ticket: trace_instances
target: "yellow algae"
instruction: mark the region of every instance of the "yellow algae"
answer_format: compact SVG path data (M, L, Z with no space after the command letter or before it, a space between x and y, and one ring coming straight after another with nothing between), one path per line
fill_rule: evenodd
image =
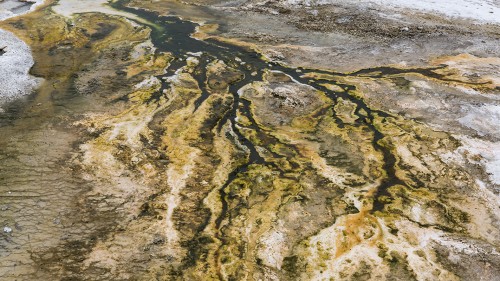
M353 103L340 98L335 106L334 109L337 115L342 119L343 123L350 124L354 123L358 118L354 113L355 113L356 108L356 104Z
M341 87L337 85L333 84L319 84L322 86L326 88L331 91L339 92L343 92L346 90Z
M318 80L335 80L336 78L336 76L335 75L322 73L309 72L301 76L301 78L315 79ZM333 91L333 89L342 91L342 89L338 86L330 84L324 84L327 85L331 85L326 87L331 87Z
M498 74L500 70L500 58L496 57L477 57L467 53L454 56L447 56L434 59L430 64L437 65L445 65L448 67L441 70L435 71L444 74L446 78L455 80L459 83L461 82L474 89L494 89L500 86L500 77Z
M154 54L145 56L139 61L127 67L127 74L128 78L135 76L144 72L148 72L153 71L157 72L162 71L167 68L169 64L172 59L172 55L168 53L162 53L158 54Z
M211 37L211 34L215 33L218 30L219 26L218 24L202 24L197 28L195 33L192 36L197 39L201 40L205 40Z

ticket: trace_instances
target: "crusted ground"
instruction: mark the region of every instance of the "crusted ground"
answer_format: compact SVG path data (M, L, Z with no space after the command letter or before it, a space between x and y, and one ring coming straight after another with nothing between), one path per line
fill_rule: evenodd
M213 10L180 3L135 1L127 5L176 14L204 23L201 27L191 22L127 8L121 1L96 13L73 14L71 0L52 10L52 2L33 13L1 23L1 27L14 33L32 47L35 64L30 73L46 80L29 100L9 105L2 118L2 175L3 191L2 223L14 226L12 231L1 234L0 276L7 279L96 280L479 280L499 280L500 242L498 152L499 73L500 65L496 52L469 53L467 47L458 54L444 47L438 51L445 55L431 59L428 52L420 63L396 64L398 56L385 60L382 55L347 66L342 60L314 65L315 46L294 42L295 35L303 40L318 38L337 28L357 42L384 39L391 44L417 38L427 43L441 40L433 33L445 31L461 40L488 38L485 44L493 44L498 27L475 27L481 35L471 35L456 23L449 29L438 26L413 33L391 29L391 20L376 22L385 28L370 31L373 26L353 25L341 29L338 23L314 27L323 17L308 18L296 7L281 4L261 5L249 2L237 6L216 2L194 4L215 6ZM288 22L263 39L234 36L234 27L222 23L244 23L233 15L215 19L229 10L253 18L286 15ZM354 14L347 8L320 6L317 13L338 17ZM298 61L281 50L302 51L313 48ZM273 43L289 29L294 36ZM358 17L376 17L368 11ZM255 29L265 29L267 24L257 24Z

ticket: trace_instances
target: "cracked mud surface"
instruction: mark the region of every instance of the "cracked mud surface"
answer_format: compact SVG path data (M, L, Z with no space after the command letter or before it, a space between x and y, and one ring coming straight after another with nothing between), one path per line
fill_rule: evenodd
M281 2L262 6L250 1L238 2L115 1L109 6L87 6L87 12L78 14L83 2L63 0L59 4L49 1L32 13L0 22L0 27L16 35L32 48L34 64L29 74L45 79L32 95L4 105L0 120L0 278L10 280L500 280L500 212L500 135L496 124L500 119L498 25L475 25L465 20L418 14L407 18L403 31L400 20L341 5L299 7ZM326 46L336 38L339 46ZM423 28L415 24L426 17ZM370 20L376 24L353 24Z

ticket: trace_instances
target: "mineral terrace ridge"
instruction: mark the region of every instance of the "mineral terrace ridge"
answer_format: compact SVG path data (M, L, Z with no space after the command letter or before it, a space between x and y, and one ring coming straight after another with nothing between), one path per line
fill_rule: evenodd
M0 0L0 280L441 280L500 281L500 25L500 2L493 0L417 1L395 0L278 0L274 1L168 0L62 0L34 1Z

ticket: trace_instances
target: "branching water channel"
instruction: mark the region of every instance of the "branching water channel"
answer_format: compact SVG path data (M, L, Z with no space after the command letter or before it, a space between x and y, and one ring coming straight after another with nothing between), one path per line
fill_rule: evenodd
M386 136L374 126L374 116L391 117L388 113L378 110L371 109L363 100L352 95L348 92L355 90L354 86L344 84L329 80L303 78L306 73L320 73L334 75L341 77L352 76L359 76L375 78L408 73L414 73L437 79L446 79L441 75L435 72L443 67L427 68L403 69L391 67L384 67L364 69L351 73L339 73L334 71L288 67L280 63L266 60L257 52L238 46L210 39L204 41L195 39L191 36L196 30L198 24L172 16L161 16L154 12L127 7L127 1L122 0L111 4L116 9L126 11L155 24L155 26L150 26L152 30L152 41L158 52L167 52L172 53L175 59L171 64L166 74L159 77L163 84L159 94L169 86L164 77L171 75L177 70L186 65L185 59L192 53L202 53L199 68L195 77L201 88L202 94L195 104L197 108L209 95L206 86L206 69L208 59L216 59L231 63L231 67L238 67L238 71L243 72L243 78L230 85L230 92L233 96L234 100L232 107L219 122L219 132L223 125L229 122L240 143L247 147L250 153L248 161L230 173L226 183L219 189L223 200L223 211L216 221L219 228L227 212L227 195L224 190L239 174L247 171L249 166L254 164L274 166L274 163L266 162L257 150L253 143L243 135L238 127L237 114L238 109L253 123L252 129L259 130L250 112L249 102L240 98L237 90L254 81L262 81L265 70L282 72L291 77L299 83L305 84L325 93L332 101L332 111L335 116L334 106L339 98L350 101L356 105L357 126L367 126L373 133L372 146L383 155L383 166L386 176L377 189L373 211L379 211L383 209L384 203L377 199L382 196L389 196L387 189L395 184L407 185L395 175L395 167L396 159L390 148L380 142ZM339 86L347 91L332 91L321 85L326 82ZM342 127L342 121L336 117L338 125Z
M475 83L455 80L451 66L404 68L388 66L363 69L351 72L290 66L267 57L246 43L201 33L206 27L174 15L162 15L154 11L168 8L147 2L120 0L107 2L113 8L100 6L82 14L55 9L57 5L81 3L58 1L29 15L5 24L31 47L35 63L31 71L32 75L46 79L36 92L4 106L5 112L1 113L0 170L2 223L5 227L0 247L0 277L76 280L244 280L306 280L301 271L323 274L326 266L344 258L355 261L373 253L373 263L348 264L341 274L362 272L381 263L397 273L408 268L407 253L422 250L416 259L425 263L434 253L432 248L421 248L422 241L415 237L415 246L404 246L408 233L393 221L400 217L421 229L459 232L467 217L446 204L433 189L447 186L448 175L436 180L412 165L418 158L430 172L447 170L441 165L430 167L435 145L448 151L456 150L454 139L420 122L386 111L406 107L406 97L428 84L462 85ZM444 222L413 218L412 202L427 208ZM206 18L218 17L201 7ZM133 8L134 2L154 10ZM47 33L40 28L47 19Z

